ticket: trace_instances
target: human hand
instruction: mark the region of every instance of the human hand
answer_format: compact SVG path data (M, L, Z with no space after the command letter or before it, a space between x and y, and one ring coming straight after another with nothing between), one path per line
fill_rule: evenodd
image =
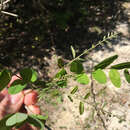
M1 119L6 115L11 113L22 112L30 114L40 114L40 109L39 107L35 105L37 101L37 96L39 95L35 92L37 91L31 90L32 89L22 91L19 93L14 95L10 95L7 88L4 89L4 90L0 92L0 119ZM18 130L37 130L37 129L27 124L25 125ZM17 76L13 76L8 86L9 88L10 86L14 81L18 79L18 77Z

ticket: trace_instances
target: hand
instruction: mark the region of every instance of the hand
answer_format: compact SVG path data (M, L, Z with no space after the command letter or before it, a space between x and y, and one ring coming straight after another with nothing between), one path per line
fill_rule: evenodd
M4 89L4 90L0 92L0 119L1 119L6 115L11 113L22 112L30 114L40 114L40 109L39 107L35 105L37 101L37 96L39 95L35 92L37 91L31 90L32 89L22 91L19 93L14 95L10 95L7 88ZM37 130L37 129L27 124L25 125L21 128L18 130ZM9 88L10 86L14 81L15 80L19 78L17 76L13 76L8 86Z

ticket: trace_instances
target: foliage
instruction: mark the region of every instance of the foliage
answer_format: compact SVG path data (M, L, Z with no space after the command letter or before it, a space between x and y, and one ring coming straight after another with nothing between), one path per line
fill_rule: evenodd
M21 126L26 122L27 122L39 128L41 129L39 130L43 130L44 128L44 122L47 118L47 116L37 115L29 115L24 113L20 113L19 112L9 115L5 116L5 118L0 121L0 125L1 123L0 128L1 129L5 130L7 129L15 127L17 128ZM16 94L23 90L25 88L27 88L28 84L36 85L35 84L35 82L38 82L37 77L37 72L34 70L29 68L25 68L21 70L20 71L20 76L16 75L19 79L14 81L8 89L8 92L11 94ZM11 72L7 71L9 70L4 69L0 74L1 74L0 76L0 80L1 86L0 84L1 88L0 86L1 92L6 86L7 88L7 86L10 81L12 76Z
M104 72L100 69L97 70L92 73L93 78L99 82L101 84L105 84L107 82L107 78Z
M83 0L79 1L77 0L73 1L67 0L59 0L53 1L47 0L19 1L17 0L15 4L14 1L7 0L3 0L3 4L1 1L0 9L0 13L17 17L15 18L9 18L9 20L2 22L2 26L0 32L0 36L2 40L7 38L7 37L11 38L18 37L18 32L17 28L21 29L20 32L20 36L28 31L29 36L28 38L32 39L31 43L34 39L38 43L43 40L47 37L48 42L48 33L52 42L53 40L53 35L56 36L56 30L60 30L59 32L65 31L66 33L71 27L71 25L84 25L84 21L87 21L87 29L93 25L89 24L95 21L95 23L102 26L101 28L104 30L104 24L109 23L110 19L112 19L112 25L115 18L115 12L122 12L120 11L115 11L118 7L110 9L108 6L113 7L118 4L114 1L98 0L93 1L89 0ZM113 34L108 34L108 36L105 36L102 41L99 41L95 46L94 43L90 49L84 51L81 55L77 56L76 52L73 46L71 46L72 55L74 59L72 59L69 63L65 64L62 59L58 59L58 63L59 71L51 81L47 82L38 80L37 76L37 72L29 68L25 68L19 71L21 77L19 77L20 79L13 82L11 86L8 90L10 94L15 94L31 86L31 88L36 88L40 90L40 99L46 94L51 95L51 100L53 97L60 96L61 98L60 89L67 87L68 79L72 78L80 84L87 85L93 81L89 78L84 69L82 61L83 61L81 57L86 54L99 45L103 45L104 42L109 43L109 40L116 36ZM20 127L23 123L28 122L34 125L39 127L43 130L43 125L38 117L33 115L24 115L21 113L18 113L9 115L2 120L4 125L4 127L0 121L0 129L10 129L10 120L15 126ZM92 72L92 78L101 84L106 84L107 80L106 74L104 73L104 69L110 65L114 61L119 57L115 55L104 60L97 65L93 67ZM109 76L111 81L114 86L119 88L121 85L121 79L118 70L120 69L124 69L124 75L128 83L130 83L130 76L129 71L125 68L130 68L130 62L126 62L124 63L118 64L110 67ZM8 84L13 74L5 69L0 72L0 91L2 91ZM78 91L79 86L74 86L74 87L68 96L69 100L73 102L72 96ZM84 102L80 102L79 107L79 111L82 115L84 111ZM2 7L7 1L11 3L10 5L9 12L3 10L7 7ZM89 91L84 97L84 99L88 99L88 97L93 94ZM95 28L99 34L102 32L100 28L96 27ZM11 49L14 54L13 49L11 43ZM35 48L36 45L32 45L32 48ZM111 16L110 11L114 13ZM17 39L20 41L19 39L23 39L23 37ZM102 21L101 17L104 16ZM99 16L97 21L97 15ZM26 43L29 43L28 39ZM69 72L67 69L68 66ZM18 117L18 120L15 119ZM17 32L16 34L13 32ZM4 64L7 62L3 62Z
M98 83L103 84L107 83L107 77L104 71L109 65L110 67L107 69L110 69L109 74L109 76L110 80L115 87L120 88L121 84L121 80L120 73L117 71L120 69L124 69L124 75L126 79L127 82L130 83L130 75L127 69L128 68L130 67L129 62L121 63L119 64L110 66L114 61L118 58L118 54L105 59L98 64L94 66L93 67L91 71L91 78L89 78L84 69L83 64L81 60L81 56L87 54L93 49L99 45L103 45L104 43L110 39L114 38L117 34L113 33L111 33L106 37L104 37L102 41L100 41L95 45L93 45L90 49L83 51L83 53L76 57L76 53L75 49L71 46L71 48L72 54L74 59L73 59L69 62L65 64L61 62L62 60L60 59L59 71L52 80L47 82L41 81L38 78L37 72L34 70L30 68L23 68L20 72L20 76L16 75L19 79L13 82L8 90L10 94L15 94L21 91L26 88L28 88L28 85L31 85L32 88L36 88L38 86L42 85L46 86L43 88L39 88L40 92L40 98L43 98L43 95L47 94L51 94L52 97L61 95L60 94L60 88L63 88L67 86L68 79L72 78L72 79L76 81L80 84L86 85L93 82L95 79ZM5 124L1 126L3 128L4 125L5 129L11 127L18 127L22 126L25 122L27 122L35 126L40 128L42 130L44 129L44 122L47 118L46 116L34 115L29 115L22 113L13 113L15 114L8 115L3 119L0 121L0 125L1 123ZM11 79L12 75L12 73L5 69L0 73L0 90L3 90L8 84ZM68 96L68 97L72 103L73 101L72 95L74 95L78 90L78 86L75 86L72 90ZM83 114L85 109L84 106L84 101L80 101L79 106L79 112L81 115ZM82 99L86 99L91 95L95 96L94 95L92 90L82 97L84 98ZM95 105L95 109L97 109L96 107Z
M0 72L0 90L2 90L7 86L11 79L10 72L9 74L8 70L2 70L4 71Z

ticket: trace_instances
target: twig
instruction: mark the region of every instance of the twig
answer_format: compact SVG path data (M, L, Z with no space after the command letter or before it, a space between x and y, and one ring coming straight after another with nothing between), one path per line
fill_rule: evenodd
M83 51L84 52L80 54L80 55L73 59L67 64L66 65L66 66L71 64L73 61L77 60L82 56L87 54L95 48L100 45L103 45L105 41L109 40L116 36L118 34L116 33L110 35L109 33L108 37L106 37L104 36L103 40L98 42L96 45L94 45L90 48Z
M4 9L3 10L4 5L10 2L12 0L6 0L4 3L3 0L1 0L0 9L0 13L12 16L17 17L19 16L16 14L5 11L3 11Z
M3 0L1 0L0 9L2 10L4 5L11 1L12 0L7 0L3 2Z
M91 71L91 92L93 100L94 106L94 108L97 113L97 115L101 121L103 125L104 129L105 130L107 130L105 123L101 115L100 114L100 113L97 107L96 96L95 98L96 94L94 92L93 84L92 73Z
M7 0L3 2L3 5L11 1L12 0ZM1 3L0 5L1 7ZM1 0L1 1L2 1L3 0Z
M19 16L16 14L4 11L1 11L1 13L12 16L17 17Z

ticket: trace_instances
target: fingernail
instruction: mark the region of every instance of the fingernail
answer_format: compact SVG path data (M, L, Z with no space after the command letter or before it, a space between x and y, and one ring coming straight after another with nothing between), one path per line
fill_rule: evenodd
M28 89L23 91L24 95L25 95L33 91L32 89Z

